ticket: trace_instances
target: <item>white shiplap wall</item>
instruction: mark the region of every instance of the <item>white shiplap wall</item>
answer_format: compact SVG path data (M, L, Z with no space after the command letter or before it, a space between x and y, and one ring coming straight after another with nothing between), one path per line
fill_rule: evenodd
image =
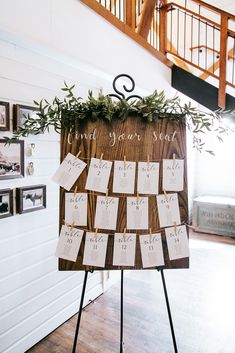
M32 157L25 157L26 166L31 160L34 164L35 172L33 176L27 176L23 178L0 181L0 189L9 187L14 189L19 186L42 184L47 184L47 209L15 216L0 220L0 352L9 353L20 353L24 352L71 316L77 311L83 276L81 273L65 273L57 271L57 259L53 256L58 236L58 188L51 180L52 175L59 163L59 136L52 132L44 135L32 136L25 139L25 148L33 141L36 146ZM79 81L79 95L86 96L87 89L91 87L95 93L103 86L111 86L110 77L97 72L87 72L87 67L81 65L81 70L76 66L66 65L45 55L41 55L19 44L12 43L12 38L3 34L0 43L0 100L7 101L11 103L11 120L13 103L32 105L33 99L37 100L43 97L49 99L62 93L57 89L62 85L64 79L68 82ZM96 273L89 279L86 302L102 293L104 286L101 273ZM0 137L10 134L7 132L1 132Z
M58 187L51 181L51 177L59 163L59 135L52 133L25 138L25 148L33 141L36 146L32 157L25 157L26 167L30 160L34 163L35 172L33 176L27 176L23 178L0 181L0 189L21 186L41 184L47 184L47 209L6 218L0 220L0 352L22 353L54 329L77 311L83 277L83 273L67 272L57 272L57 260L54 255L55 248L58 235ZM11 119L12 117L12 105L16 103L32 105L33 99L50 98L60 94L58 88L62 85L63 79L70 81L70 72L82 78L84 74L38 54L11 43L7 40L0 40L0 100L11 102ZM101 273L94 273L89 279L86 300L93 299L103 291ZM86 83L80 85L80 91L83 95L87 90ZM6 132L1 132L0 137L10 134ZM99 89L93 85L94 90Z
M136 94L147 94L156 89L170 91L170 70L154 58L142 48L86 7L76 0L15 0L1 1L0 20L0 100L9 101L11 105L15 103L31 105L33 100L50 99L56 95L61 96L60 88L65 80L68 84L76 83L79 88L78 94L85 98L89 88L96 93L102 87L107 94L112 90L112 80L119 73L130 73L137 83ZM7 218L0 220L0 353L23 353L74 314L78 309L78 300L80 295L83 274L70 272L57 272L57 259L53 256L58 236L58 187L51 182L51 177L59 162L59 136L52 133L24 139L26 147L33 141L36 145L33 157L26 157L26 163L33 161L35 169L35 176L25 176L25 178L0 181L0 189L8 187L13 188L24 185L47 184L47 209ZM89 277L86 302L100 294L116 277L111 273L96 273ZM0 133L1 137L9 133Z

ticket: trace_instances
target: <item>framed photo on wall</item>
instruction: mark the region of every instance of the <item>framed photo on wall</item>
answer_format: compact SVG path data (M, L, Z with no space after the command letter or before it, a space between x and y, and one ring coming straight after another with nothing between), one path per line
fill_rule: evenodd
M0 189L0 219L3 218L13 216L13 190L11 189Z
M8 179L19 178L24 176L24 141L22 140L15 140L10 143L11 144L6 144L6 142L4 139L0 139L0 180L4 179Z
M9 103L7 102L1 102L0 100L0 131L9 131L10 129L10 120L9 107Z
M24 213L31 212L42 209L46 208L46 185L40 185L42 184L38 185L28 186L17 188L16 191L16 206L17 212L21 214Z
M25 116L27 117L28 115L33 118L35 117L36 118L37 116L38 108L30 106L17 104L14 104L13 107L13 131L16 131L18 127L23 125L25 121Z

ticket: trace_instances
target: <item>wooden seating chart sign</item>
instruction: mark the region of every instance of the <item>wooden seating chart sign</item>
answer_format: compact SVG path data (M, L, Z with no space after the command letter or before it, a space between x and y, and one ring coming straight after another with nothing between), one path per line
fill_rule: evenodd
M59 258L59 270L101 270L159 268L187 268L189 264L188 253L181 249L185 255L177 257L177 249L171 248L171 243L174 239L174 235L187 223L188 219L186 150L186 128L184 123L166 119L159 119L158 121L149 123L136 116L131 116L124 120L115 119L110 122L102 120L92 121L82 121L79 125L78 131L72 136L67 131L62 131L61 142L61 158L62 162L69 152L75 156L80 151L79 158L87 164L79 177L71 188L70 193L83 193L87 195L87 209L81 209L79 213L84 212L87 219L87 226L76 225L74 229L85 230L75 262ZM99 233L107 234L107 248L104 265L100 267L88 265L84 258L85 239L89 236L89 232L96 233L96 242L99 237ZM103 160L109 167L108 161L112 162L108 181L107 188L101 192L92 190L88 187L89 183L87 179L92 157L96 158L102 167ZM117 254L114 254L114 233L117 241L129 239L133 236L136 243L133 256L133 263L125 265L125 261L115 260ZM98 196L113 197L116 204L110 216L110 229L102 229L102 222L107 222L107 217L103 219L97 213L97 201ZM141 247L141 243L151 245L152 238L162 241L162 259L159 266L148 266L148 260L151 264L151 257L144 258L144 251ZM172 180L167 176L172 160L175 173L177 173L177 167L183 169L182 185L176 185L175 189L171 187ZM67 191L61 187L60 196L60 225L64 225L65 215L65 203ZM145 191L149 186L144 179L145 172L152 169L158 174L150 174L156 178L149 193ZM174 201L180 213L169 218L169 201ZM124 174L131 178L132 185L127 186L124 179L119 180L124 167ZM137 202L144 207L140 212L139 207L137 213L131 213ZM174 205L170 212L175 213ZM96 184L97 190L102 186ZM102 197L98 199L102 205ZM134 174L129 174L129 168ZM128 192L119 192L126 189ZM159 181L155 176L159 175ZM117 211L117 217L113 215ZM148 237L142 238L143 234ZM168 209L164 210L165 205Z

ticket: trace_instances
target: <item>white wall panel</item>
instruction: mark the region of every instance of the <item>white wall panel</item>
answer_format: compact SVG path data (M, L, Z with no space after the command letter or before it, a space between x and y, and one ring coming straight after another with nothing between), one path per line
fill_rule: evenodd
M33 105L32 101L46 98L50 100L56 95L62 98L64 94L60 90L64 80L69 84L76 83L76 94L85 98L89 88L96 94L102 87L105 93L111 93L113 77L122 72L131 74L136 82L136 93L147 94L156 89L164 89L170 92L170 70L159 62L141 47L76 0L63 1L59 0L10 0L6 1L0 0L0 100L9 101L11 105L11 128L12 126L12 104L20 104ZM47 184L47 209L19 215L0 220L0 353L23 353L74 314L78 309L83 277L83 273L57 271L57 260L54 254L58 235L59 187L50 179L59 164L60 156L59 136L55 132L51 132L25 138L25 148L34 142L36 146L32 157L25 157L25 166L30 162L34 163L35 172L33 176L27 175L23 178L0 181L0 189L8 187L14 189L21 186L40 184ZM103 278L112 279L120 277L116 272L114 276L107 276L100 272L89 275L85 303L101 294L103 290ZM9 132L1 132L0 137L9 136Z

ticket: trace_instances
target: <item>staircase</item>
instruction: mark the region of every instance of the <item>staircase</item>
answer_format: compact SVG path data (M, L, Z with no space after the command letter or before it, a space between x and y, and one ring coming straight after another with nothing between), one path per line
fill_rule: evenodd
M95 11L147 50L159 60L172 69L172 86L208 108L214 110L218 108L229 109L235 109L235 16L199 0L176 0L172 2L165 0L82 0L80 1Z

